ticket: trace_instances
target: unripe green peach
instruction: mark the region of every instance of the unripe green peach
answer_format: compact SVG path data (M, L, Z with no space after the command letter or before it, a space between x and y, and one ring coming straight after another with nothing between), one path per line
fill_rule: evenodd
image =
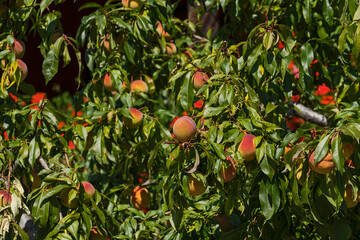
M131 92L135 92L135 90L142 91L140 92L148 93L149 89L148 90L148 86L145 81L140 80L136 80L132 82L131 82L130 86Z
M332 155L333 154L329 153L320 161L315 164L314 163L314 156L315 150L311 155L309 159L309 164L311 168L311 169L320 174L326 174L332 171L335 167L334 163L332 159Z
M71 188L67 188L63 190L62 191L60 194L60 199L63 205L68 208L71 209L73 209L77 207L78 205L78 201L79 201L78 197L73 198L75 199L70 200L69 197L69 192L73 189Z
M18 67L20 67L21 71L21 81L24 81L26 78L28 74L28 70L27 66L22 60L18 59L15 60L18 62Z
M2 202L2 205L7 205L11 204L11 200L12 200L10 192L9 194L8 191L4 190L0 190L0 199L3 199L0 202L0 207Z
M180 142L185 142L189 141L192 137L194 137L197 131L197 128L195 123L191 118L187 116L184 116L177 119L173 126L173 132L176 140L177 140Z
M177 50L176 45L174 43L170 43L170 44L166 46L166 52L169 56L170 55L176 54Z
M194 75L193 76L192 81L194 89L197 91L202 87L203 87L209 78L208 74L200 71L196 71Z
M238 148L238 150L245 161L251 161L255 159L256 157L256 147L254 142L255 136L251 134L245 134Z
M129 110L133 118L133 119L123 116L123 122L124 126L125 126L129 128L136 128L140 126L142 122L143 118L143 114L138 110L134 108L130 108Z
M135 9L139 8L141 5L141 1L139 0L122 0L122 3L125 7Z
M104 86L105 90L109 91L111 92L116 90L113 86L110 73L106 73L102 80L102 82Z
M197 179L190 175L188 179L189 188L189 192L191 196L198 196L202 194L206 191L206 186L201 182L197 180Z
M139 186L137 186L133 191L133 192L130 198L131 198L131 201L135 208L136 208L139 210L143 210L147 208L150 205L151 201L151 197L149 192L146 188L142 188Z

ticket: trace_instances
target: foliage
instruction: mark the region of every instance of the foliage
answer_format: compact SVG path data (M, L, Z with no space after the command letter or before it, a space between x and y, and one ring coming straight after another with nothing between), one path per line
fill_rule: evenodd
M201 22L182 21L172 16L178 3L161 0L142 1L138 9L127 8L119 1L108 1L105 7L93 2L86 2L81 9L93 9L92 13L83 17L76 36L67 36L62 29L60 12L52 9L62 0L1 1L9 8L1 14L0 29L1 86L0 97L0 166L2 173L0 188L12 194L11 205L0 204L0 235L7 239L17 236L28 239L18 223L22 212L31 215L38 227L37 239L88 239L94 227L110 239L321 239L349 239L359 234L359 207L347 208L344 199L346 185L351 185L355 198L358 194L360 161L359 154L360 118L358 69L360 65L360 7L355 0L306 0L284 1L280 0L242 1L235 0L207 1L198 9L199 15L218 10L223 11L224 26L213 36L210 30L205 38L198 35ZM66 93L51 99L36 92L34 87L21 79L21 71L12 48L14 38L26 40L31 33L40 36L42 41L39 48L44 58L42 69L28 69L42 72L46 83L52 80L60 67L66 67L72 61L78 62L79 74L75 81L80 90L73 96ZM174 119L181 115L189 115L197 124L197 132L190 142L179 143L171 136ZM327 117L330 125L323 127L309 121L301 121L293 116L295 102L300 103ZM246 132L256 135L256 161L245 161L237 148ZM146 210L135 209L130 200L131 191L140 184L151 192L151 203ZM335 169L323 176L310 169L308 160L313 151L316 164L331 151ZM123 117L133 118L128 108L138 108L143 114L142 124L135 129L123 126ZM234 179L224 184L220 169L229 166L229 159L235 160L236 174ZM209 78L204 86L195 92L191 78L197 71L207 72ZM188 182L191 176L207 187L205 193L195 196L191 195ZM69 199L79 199L77 207L67 208L62 204L61 193L69 189ZM81 181L90 181L97 192L87 201L85 189L77 187ZM216 217L224 214L228 215L231 231L222 231ZM130 90L131 83L138 79L145 81L150 91ZM355 147L354 155L347 156L342 149L346 141ZM104 90L104 74L110 74L113 91ZM172 38L168 40L156 30L159 22ZM168 55L166 48L171 42L176 45L177 53ZM81 78L84 69L90 72L91 82ZM187 3L199 4L198 0Z

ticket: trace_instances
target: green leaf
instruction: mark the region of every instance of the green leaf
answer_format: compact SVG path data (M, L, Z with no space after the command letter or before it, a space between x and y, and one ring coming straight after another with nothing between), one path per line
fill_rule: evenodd
M225 108L226 107L206 107L204 111L204 117L210 117L219 115Z
M305 21L307 24L311 24L312 20L312 13L311 4L311 0L304 0L305 3L304 3L302 10Z
M264 45L260 44L258 46L254 48L247 61L248 71L251 72L251 70L257 59L261 54L262 52L262 46Z
M359 23L355 33L354 45L353 46L352 51L354 59L357 63L359 62L358 59L360 51L360 25Z
M34 166L35 162L40 155L40 150L38 142L37 143L36 138L34 138L30 141L29 148L29 162L32 167Z
M344 52L345 48L346 40L348 31L348 27L345 27L342 31L339 37L338 44L338 49L341 55Z
M333 15L334 11L330 3L329 4L329 0L324 0L323 3L323 8L322 10L325 21L331 26L332 26L333 22Z
M353 20L354 21L360 20L360 5L359 5L354 15Z
M192 106L193 101L194 97L194 92L191 79L191 72L188 72L184 77L184 82L180 90L179 96L181 105L186 112L190 112L190 109Z
M309 67L311 63L314 58L314 53L312 48L310 44L309 43L305 43L301 48L301 63L305 73L306 74L310 76L309 71Z
M329 140L332 135L332 134L325 135L324 133L324 136L317 146L315 150L314 157L314 164L315 164L322 160L328 154L328 150Z
M41 13L51 4L53 0L42 0L40 4L40 7Z
M344 162L345 164L344 158L341 152L340 141L339 135L337 135L332 141L331 146L332 154L332 158L336 168L338 170L342 173L344 173Z
M135 65L135 61L134 58L136 51L133 45L128 41L126 41L124 47L125 54L128 60L134 65Z

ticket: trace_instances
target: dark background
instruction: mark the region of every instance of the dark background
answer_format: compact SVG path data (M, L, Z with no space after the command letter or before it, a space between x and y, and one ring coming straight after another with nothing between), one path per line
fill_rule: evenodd
M77 90L77 84L73 79L77 77L78 71L78 66L74 52L69 47L69 50L72 60L69 65L62 69L62 64L60 61L58 72L52 80L45 86L45 80L41 70L43 61L44 59L38 48L41 42L41 38L38 36L33 37L33 34L29 34L26 43L26 52L23 58L24 62L27 64L29 71L26 82L34 85L37 92L46 92L49 97L63 93L64 91L68 91L73 95ZM65 34L75 38L77 30L80 25L82 17L91 13L95 9L85 9L79 12L78 10L87 0L80 0L75 3L69 0L64 3L57 5L50 5L51 9L60 11L62 15L61 19L61 23ZM187 5L186 0L182 0L179 4L175 12L175 16L183 20L187 18ZM85 81L89 81L92 79L85 79L90 76L85 67L82 77ZM96 2L102 5L105 5L106 0L97 0ZM84 53L84 49L80 50Z

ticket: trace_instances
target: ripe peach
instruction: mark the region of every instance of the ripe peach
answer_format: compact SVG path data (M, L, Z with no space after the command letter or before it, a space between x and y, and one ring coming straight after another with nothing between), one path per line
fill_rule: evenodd
M132 82L131 82L130 86L131 92L135 92L135 90L142 91L140 92L148 93L149 89L148 90L148 86L145 81L140 80L136 80Z
M193 196L198 196L202 194L206 191L206 187L203 183L199 181L195 178L190 175L188 179L189 189L190 195Z
M133 118L133 119L123 116L123 122L124 126L128 127L129 128L136 128L140 126L142 122L143 118L143 116L142 112L134 108L131 108L127 110L129 110Z
M208 74L200 71L196 71L194 75L193 76L192 81L194 89L197 91L202 87L203 87L209 78Z
M86 181L82 181L84 182L81 182L82 186L84 187L85 193L91 196L93 196L95 194L95 190L94 186L90 183ZM80 187L80 183L78 186L78 190Z
M0 190L0 199L1 199L0 203L3 203L1 204L6 205L11 204L11 199L12 201L11 195L12 194L7 192L9 191L4 190Z
M26 48L25 47L25 43L21 40L14 39L14 45L13 47L15 55L17 59L21 59L24 56Z
M344 196L344 200L348 208L352 208L356 206L358 202L357 199L358 197L354 199L354 195L353 190L351 185L347 185L345 191Z
M156 31L159 35L160 36L164 36L164 37L168 42L171 38L171 35L163 29L163 27L161 23L158 23L156 30Z
M91 229L90 235L89 239L92 240L106 240L107 238L100 233L97 229L97 227L93 227L95 228Z
M184 53L187 57L191 59L192 57L192 55L190 51L188 50L187 49Z
M102 39L102 41L100 43L101 47L102 45L108 53L111 53L110 39L108 38L110 38L108 34Z
M28 74L28 70L27 66L22 60L18 59L15 60L18 62L18 66L21 70L21 81L24 81L26 78Z
M220 169L220 174L223 180L223 182L228 182L232 180L235 177L236 173L236 166L234 161L230 158L228 161L229 164L230 165L225 168L225 166L222 166L221 171Z
M122 0L122 4L126 7L129 8L136 9L140 7L141 1L139 0Z
M74 199L70 200L69 197L69 192L73 189L71 188L67 188L63 190L62 190L60 194L60 199L63 205L68 208L71 209L73 209L77 207L78 205L78 200L79 200L76 196Z
M115 89L112 84L111 77L110 73L106 73L102 80L102 82L104 86L104 88L108 91L113 92L111 91L115 91Z
M343 154L345 158L349 158L353 153L355 149L355 146L352 144L348 142L344 142L342 146L342 150L341 148L342 154Z
M136 208L139 210L143 210L147 208L150 205L151 201L151 197L149 191L145 188L141 188L140 186L136 186L138 187L135 187L131 196L131 201L135 208Z
M176 45L174 43L170 43L170 44L166 46L166 52L169 56L170 55L176 54L177 50Z
M256 153L255 155L256 149L256 147L254 143L255 136L251 134L245 134L238 148L238 150L245 161L251 161L255 159L256 157Z
M90 198L95 194L95 190L94 186L90 183L86 181L85 181L81 182L81 183L84 188L85 193L84 196L84 202L85 204L89 204L90 202ZM80 183L77 188L78 189L80 189Z
M173 132L176 140L177 140L180 142L185 142L189 141L192 137L194 137L197 131L197 128L195 123L191 118L187 116L183 116L183 117L178 118L174 124L173 128Z
M309 160L309 164L311 168L311 169L320 174L325 174L331 172L335 167L334 163L332 159L332 155L333 154L329 153L320 161L315 165L314 162L314 153L316 152L313 152L310 157Z

